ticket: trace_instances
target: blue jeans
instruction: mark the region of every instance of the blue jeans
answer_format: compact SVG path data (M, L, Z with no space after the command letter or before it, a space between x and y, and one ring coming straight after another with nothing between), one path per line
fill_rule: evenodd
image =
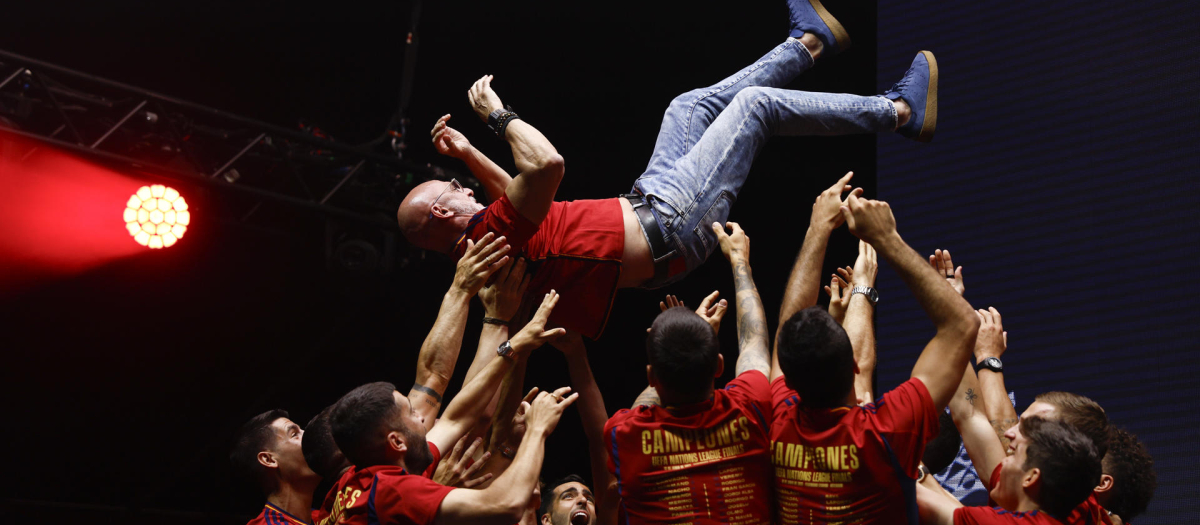
M841 135L895 130L897 119L893 103L880 96L867 97L847 94L819 93L780 89L813 65L813 58L796 38L789 38L758 61L711 87L690 91L675 98L668 107L647 169L634 184L634 191L646 196L670 252L658 255L657 260L685 257L686 271L644 284L648 288L656 288L676 282L705 261L718 245L710 224L724 223L760 148L772 135Z

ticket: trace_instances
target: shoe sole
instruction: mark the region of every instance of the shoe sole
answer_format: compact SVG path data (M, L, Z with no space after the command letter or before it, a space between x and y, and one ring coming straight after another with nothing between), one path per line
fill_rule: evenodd
M920 51L925 57L929 65L929 85L925 105L925 109L923 122L921 130L916 140L920 142L931 142L936 128L937 114L938 68L936 60L932 51Z
M819 0L809 0L810 5L812 6L818 15L830 30L837 44L839 53L848 49L851 45L851 41L847 31L844 28L820 2Z

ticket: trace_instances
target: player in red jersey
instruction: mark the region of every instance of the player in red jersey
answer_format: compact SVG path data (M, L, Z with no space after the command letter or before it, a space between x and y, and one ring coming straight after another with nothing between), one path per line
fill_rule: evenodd
M533 294L553 288L576 300L557 313L552 322L594 339L603 331L616 290L625 287L657 288L679 280L706 260L718 243L707 225L726 220L760 147L773 135L835 135L896 131L922 141L931 137L936 119L936 61L924 51L894 92L878 97L782 90L823 56L836 54L850 46L848 33L817 0L790 0L790 37L757 61L716 84L678 95L666 109L650 162L627 197L556 203L553 199L565 171L563 158L540 132L507 110L491 86L492 76L483 77L468 91L472 109L510 145L519 176L513 177L473 147L463 135L445 125L449 115L440 118L432 132L438 152L463 160L493 201L487 208L475 201L472 192L453 181L430 181L417 186L404 198L396 217L407 239L416 246L444 253L461 254L461 241L492 231L505 235L513 246L543 266L531 286Z
M288 418L288 413L283 410L272 410L253 417L241 428L230 456L231 463L246 477L255 481L266 497L267 501L262 510L248 525L307 525L313 522L314 514L311 507L313 493L321 479L307 464L303 455L301 442L304 431Z
M919 485L917 491L922 523L937 525L1011 524L1056 525L1071 523L1067 516L1088 497L1101 477L1101 459L1091 438L1067 423L1031 416L1021 420L1021 434L1013 443L1014 452L1003 459L992 495L1003 507L964 507L950 495Z
M1101 509L1107 511L1113 524L1129 523L1146 510L1154 494L1157 484L1153 461L1144 443L1140 442L1136 436L1116 426L1110 426L1110 437L1107 451L1102 461L1102 471L1101 482L1088 502L1095 501Z
M729 234L717 223L712 224L722 252L731 263L735 281L740 354L736 366L736 377L722 389L714 389L713 378L721 375L724 365L713 321L681 306L667 309L656 318L647 337L647 376L650 386L635 402L634 409L619 410L604 427L605 448L610 452L608 468L615 475L627 523L765 523L771 521L767 410L770 394L766 375L770 368L769 345L763 308L749 267L749 239L736 223L725 224L733 231Z
M821 523L837 521L868 523L896 522L901 515L916 523L914 485L925 444L936 435L938 416L956 389L974 343L979 321L969 306L956 291L899 237L890 208L884 202L862 199L855 190L842 203L840 196L846 186L836 185L823 193L814 206L809 235L826 236L844 220L852 233L875 248L901 276L938 329L916 362L911 379L875 402L856 407L855 375L858 369L853 348L846 332L825 310L815 306L804 308L782 322L777 339L777 368L772 371L774 419L771 430L778 520L784 523ZM809 296L813 302L818 289L814 271L796 271L792 276L809 282L788 284L790 297ZM823 241L805 240L806 248L816 244L822 249L802 248L801 260L812 259L811 254L823 252ZM874 302L873 290L859 290L850 300ZM809 288L798 293L791 290L797 287ZM789 311L786 295L784 313Z
M330 517L337 523L456 523L471 520L515 523L519 520L530 502L541 464L545 439L555 426L565 407L573 403L577 395L563 398L570 388L539 394L526 414L526 432L513 463L485 490L459 489L442 486L423 476L408 475L417 472L432 473L440 450L446 449L468 431L511 367L516 354L526 354L561 333L562 329L544 330L546 321L559 297L552 291L545 298L530 322L497 352L502 358L494 359L456 396L437 423L426 434L423 418L390 383L372 383L356 388L339 400L331 413L332 432L339 448L356 467L344 485Z

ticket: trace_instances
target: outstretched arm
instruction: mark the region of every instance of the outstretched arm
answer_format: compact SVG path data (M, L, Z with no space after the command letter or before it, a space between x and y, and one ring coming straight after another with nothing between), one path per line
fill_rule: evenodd
M845 221L838 209L843 203L840 195L851 188L848 184L853 176L853 172L849 172L818 196L814 204L808 230L788 281L780 311L779 324L777 328L776 341L778 340L778 331L796 312L816 304L820 286L820 275L829 237L832 231ZM781 374L776 360L773 355L769 377L772 381ZM862 189L853 189L851 195L862 195Z
M860 403L868 403L874 399L872 380L876 364L875 339L873 316L875 307L865 294L851 294L843 326L851 343L859 370L854 379L856 395ZM849 274L852 286L874 287L877 270L877 256L873 247L864 241L859 241L859 253L853 272ZM853 293L850 289L843 293Z
M442 402L442 397L449 383L460 349L471 297L478 293L486 281L494 272L507 265L509 248L504 237L494 238L494 234L490 232L475 243L468 239L468 249L458 263L453 284L444 297L435 324L424 341L418 356L416 379L408 397L413 409L425 418L427 430L433 426Z
M981 367L978 372L981 395L985 402L987 418L1005 450L1010 445L1009 440L1004 435L1006 431L1018 422L1018 416L1010 400L1005 386L1003 373ZM980 363L990 357L1000 358L1005 352L1007 345L1007 333L1003 327L1000 313L994 308L990 307L986 310L981 309L977 311L981 323L974 351L976 362Z
M490 201L494 201L504 195L506 188L513 179L507 172L471 144L464 134L448 126L447 122L452 116L448 114L441 117L437 122L431 132L433 143L439 153L462 160L475 177L483 185Z
M601 524L615 524L617 520L616 505L619 498L615 477L607 469L608 453L604 446L603 431L608 415L601 393L590 368L586 348L580 335L570 331L567 336L558 339L552 345L562 351L567 361L572 387L580 396L577 406L588 443L590 463L596 500L597 521Z
M515 358L519 355L527 353L565 332L563 329L544 330L546 321L559 298L558 294L552 290L545 297L533 319L509 341L514 355L508 357L493 359L471 382L467 383L447 407L445 412L434 427L427 433L427 440L437 446L439 450L450 450L454 443L476 423L481 413L495 394L502 380L514 364Z
M730 263L732 268L736 292L735 299L738 311L737 324L739 339L739 356L735 368L735 375L741 375L744 371L757 370L768 376L771 368L769 339L763 306L751 273L749 261L749 239L738 223L728 221L724 227L714 222L711 226L717 237L722 252ZM725 227L730 229L730 233L726 233Z
M957 391L949 403L952 418L962 438L963 443L971 459L980 480L988 490L992 488L990 484L990 474L1005 456L1005 450L996 436L985 414L985 401L981 395L976 375L970 364L967 364Z
M944 279L931 269L927 262L905 243L896 230L895 219L887 202L863 199L851 194L842 210L851 232L875 247L900 275L937 328L937 333L924 349L913 370L912 376L920 379L929 392L935 406L940 409L946 406L957 387L974 345L979 323L970 306Z
M578 398L578 394L565 395L571 390L568 386L557 390L553 393L541 392L531 405L527 415L527 429L515 458L509 468L485 490L456 489L448 493L439 508L434 524L492 524L515 523L521 519L529 503L543 463L545 440L554 429L566 407L570 406Z
M565 170L563 158L543 134L524 120L518 119L508 124L503 138L509 143L519 175L508 184L505 192L516 210L523 216L536 224L540 224L549 210ZM492 111L505 107L490 85L493 76L489 75L478 80L469 91L468 97L477 115L485 122Z

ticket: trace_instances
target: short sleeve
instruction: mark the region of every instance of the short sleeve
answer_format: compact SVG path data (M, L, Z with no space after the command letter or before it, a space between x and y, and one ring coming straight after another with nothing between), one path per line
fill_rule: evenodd
M442 502L446 496L454 488L444 486L424 477L408 475L397 472L379 472L376 476L375 481L369 496L369 504L383 523L396 523L406 525L423 525L433 523Z
M765 416L770 413L769 409L771 401L771 387L765 374L758 370L749 370L740 374L728 383L723 390L733 403L751 416L751 420L757 422L765 433L769 432L769 420Z
M512 247L514 253L520 252L538 230L539 226L523 216L516 210L506 195L502 196L473 217L465 230L456 241L454 251L455 257L462 257L467 248L466 239L477 241L489 232L494 232L497 237L505 235L507 244Z
M799 402L798 394L786 384L785 376L782 375L771 381L771 398L773 418L778 419L782 417Z
M432 479L437 467L441 460L441 453L437 446L431 442L427 442L429 447L432 459L430 464L421 475L425 478Z
M938 413L924 384L918 378L912 378L895 389L887 393L878 401L863 407L869 412L874 412L878 431L886 437L899 462L909 476L916 478L919 464L926 444L938 433Z

